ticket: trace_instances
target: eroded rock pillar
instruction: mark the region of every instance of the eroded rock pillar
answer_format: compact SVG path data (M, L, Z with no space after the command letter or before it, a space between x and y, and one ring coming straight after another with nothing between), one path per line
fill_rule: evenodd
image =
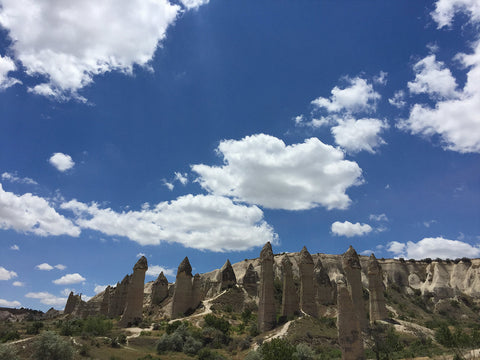
M307 247L303 247L300 253L299 272L300 270L300 309L307 314L313 316L317 316L317 309L315 301L315 293L313 276L314 274L314 263L312 257L306 248Z
M274 275L273 268L274 256L270 242L267 242L263 248L260 254L261 271L260 278L259 300L258 317L258 327L260 332L268 331L274 328L276 324L276 316L274 296Z
M383 320L388 318L388 314L387 310L384 296L383 273L382 268L373 254L370 255L368 266L368 274L369 296L369 305L370 323L373 323L378 320Z
M297 292L293 279L292 264L287 255L285 255L282 260L283 285L282 306L282 311L281 309L282 316L290 317L299 312L299 304Z
M192 268L187 257L186 256L179 266L177 272L174 292L172 302L172 311L171 318L182 316L191 308L193 301L192 297L193 293L192 276Z
M133 271L128 288L125 309L119 324L122 326L128 326L135 323L141 322L143 314L144 285L145 279L145 274L148 269L147 260L143 255L137 262L133 268Z

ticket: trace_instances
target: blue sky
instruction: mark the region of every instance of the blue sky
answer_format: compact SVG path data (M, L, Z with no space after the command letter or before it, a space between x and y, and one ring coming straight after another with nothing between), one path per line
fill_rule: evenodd
M0 0L0 306L27 307L38 309L63 308L70 289L89 298L105 286L121 280L143 253L151 266L146 280L152 280L163 270L171 282L183 257L188 256L196 273L221 267L227 257L233 262L256 257L265 241L272 241L275 252L298 251L305 245L312 252L342 254L351 243L362 254L376 253L377 257L435 258L480 257L480 9L476 0L399 1L285 1L161 0L83 1L80 5L54 1Z

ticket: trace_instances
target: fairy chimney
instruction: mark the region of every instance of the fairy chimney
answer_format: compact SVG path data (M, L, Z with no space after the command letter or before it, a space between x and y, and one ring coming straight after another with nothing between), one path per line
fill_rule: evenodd
M283 285L282 306L281 312L282 316L288 317L298 313L299 309L299 304L298 297L295 285L293 279L292 264L287 255L285 255L282 260Z
M348 250L343 254L343 259L342 263L346 278L348 287L350 292L354 308L357 315L358 315L360 327L363 331L367 329L367 321L365 307L363 297L363 290L361 278L361 267L358 255L351 245Z
M274 256L270 242L267 242L264 246L260 254L260 261L261 267L259 296L258 319L258 327L260 332L268 331L274 328L276 323L276 316L274 294L274 275L273 268Z
M168 281L163 272L163 270L159 275L155 281L152 286L151 300L153 305L159 305L168 295Z
M370 323L373 323L378 320L383 320L388 318L388 313L386 308L386 304L384 296L383 273L382 269L379 263L373 254L370 255L368 266L368 277L369 295L369 305Z
M192 284L192 269L187 256L181 263L178 268L176 277L175 288L172 301L172 312L171 317L174 318L180 316L182 316L191 308L192 304L193 287Z
M300 256L299 268L300 272L300 309L307 314L312 316L316 316L317 312L315 300L315 293L313 276L314 274L314 263L312 257L305 246L301 249Z
M120 322L120 326L128 326L132 324L141 322L142 319L143 307L144 290L145 274L148 269L147 259L143 256L142 256L133 267L133 271L128 288L125 308Z

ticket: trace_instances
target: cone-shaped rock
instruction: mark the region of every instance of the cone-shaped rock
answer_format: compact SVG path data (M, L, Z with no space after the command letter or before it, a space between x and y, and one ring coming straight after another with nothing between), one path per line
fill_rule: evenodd
M111 291L111 295L109 311L109 316L114 317L122 315L125 308L127 296L128 288L130 281L130 275L126 275L120 283L117 283L116 287Z
M259 276L257 272L254 269L253 265L250 263L247 269L243 278L243 286L244 288L250 296L257 296L257 283L259 280Z
M282 316L288 317L293 315L299 311L299 304L297 292L295 286L293 279L292 264L287 255L285 255L282 260L283 285L282 306Z
M199 305L203 298L202 293L202 287L201 278L200 274L196 273L193 279L192 290L192 300L191 309L196 309Z
M270 242L267 242L263 248L260 254L261 271L260 278L259 300L258 317L258 327L260 332L268 331L274 328L276 323L276 314L274 296L274 277L273 266L274 258L272 248Z
M193 301L192 268L187 256L181 263L178 268L176 277L175 288L172 301L172 311L171 318L182 316L191 308Z
M356 311L351 298L350 293L346 285L341 280L337 284L338 299L337 297L338 311L337 320L338 334L338 338L342 354L342 360L361 360L365 359L364 354L362 335Z
M335 304L335 300L334 296L335 292L331 282L329 276L320 259L319 258L315 265L314 270L314 278L316 290L316 299L317 303L325 305Z
M111 297L111 287L109 285L104 291L104 292L102 300L100 307L100 314L103 315L108 316L109 312Z
M317 307L315 301L315 293L313 276L314 274L314 263L312 257L305 246L301 249L300 256L299 268L300 272L300 309L306 313L312 316L317 316Z
M133 267L133 271L128 288L125 309L119 324L122 326L128 326L142 321L143 306L144 290L145 274L148 269L147 259L143 256L142 256Z
M78 305L81 301L81 295L74 295L73 291L71 291L67 300L64 310L64 314L72 314L75 310Z
M157 305L161 303L168 295L168 281L163 272L161 272L155 281L152 286L152 304Z
M342 263L343 267L346 277L348 286L351 296L353 305L356 313L359 319L359 323L362 330L367 330L367 321L365 307L363 297L363 289L361 279L361 267L358 255L351 245L348 250L343 255Z
M388 318L388 314L387 310L384 296L383 273L382 268L373 254L370 255L368 266L368 276L369 294L370 292L369 300L369 304L370 322L372 323L378 320L383 320Z
M220 270L219 274L220 290L223 290L231 287L235 285L236 283L236 276L232 266L229 260L227 258L227 260L223 266Z

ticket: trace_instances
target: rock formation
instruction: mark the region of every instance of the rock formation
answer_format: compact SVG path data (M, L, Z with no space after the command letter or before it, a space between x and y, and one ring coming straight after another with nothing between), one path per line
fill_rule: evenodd
M192 306L193 300L192 268L187 257L186 256L179 266L177 271L174 294L172 301L172 308L171 317L174 318L179 316L183 316L186 312L190 310Z
M370 323L374 323L375 321L387 319L388 317L384 295L383 274L382 268L373 254L370 255L368 266L368 276L369 298L369 305Z
M201 286L202 286L201 282L201 278L200 274L196 273L193 279L192 290L192 300L191 307L192 309L196 309L199 305L202 300L203 296L202 295L202 290Z
M74 313L75 310L82 301L81 299L81 295L74 295L73 291L71 291L67 300L64 310L64 314L70 314Z
M143 256L142 256L133 267L133 273L130 279L127 291L126 304L120 322L120 326L128 326L134 323L138 323L142 321L143 306L144 290L145 274L148 269L147 259Z
M315 265L314 270L315 295L315 297L317 304L326 305L330 305L335 303L335 290L330 280L329 276L320 259L318 259Z
M264 246L260 254L261 273L260 276L259 302L258 311L258 328L260 332L268 331L274 328L276 324L276 316L274 296L274 275L273 268L274 256L270 242L267 242Z
M292 264L287 255L285 255L282 260L283 287L282 303L282 307L281 312L282 316L289 317L299 312L299 304L297 292L294 282L293 277L292 268Z
M102 301L100 307L100 314L103 315L108 316L109 308L110 308L111 294L111 287L109 286L108 285L104 292L102 299Z
M349 290L355 311L359 318L360 329L367 330L367 321L363 296L363 288L361 278L361 267L358 255L351 245L348 250L343 255L342 264L345 274Z
M126 275L120 283L117 283L116 287L111 292L110 307L108 313L109 317L114 317L122 315L125 308L128 289L129 284L130 280L130 275Z
M152 305L159 305L164 299L168 297L168 281L163 272L163 270L152 285L151 301Z
M254 269L253 265L250 263L247 269L243 278L243 282L242 283L244 288L250 296L257 296L257 294L258 288L257 283L259 280L259 275Z
M235 285L237 281L236 280L236 276L231 264L229 260L227 258L227 260L223 266L220 270L217 281L220 283L220 287L219 291L222 291Z
M361 360L365 359L363 345L362 333L358 317L357 316L355 307L349 290L343 281L339 281L337 284L337 298L338 312L337 318L338 338L342 354L342 360Z
M317 307L315 301L315 293L313 276L314 274L314 263L312 257L304 245L300 253L299 271L300 273L300 309L307 314L313 316L317 316Z

